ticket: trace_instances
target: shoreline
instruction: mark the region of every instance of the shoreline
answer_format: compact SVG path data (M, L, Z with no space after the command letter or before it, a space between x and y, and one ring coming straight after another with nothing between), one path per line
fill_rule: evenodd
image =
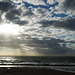
M38 68L32 67L9 67L11 68L5 67L0 67L0 75L8 75L6 74L15 75L26 75L24 74L29 75L75 75L75 73L68 72L56 70L48 68L42 68L36 67Z
M14 65L9 64L11 65L8 64L6 65L0 65L0 68L7 68L5 69L10 68L10 69L15 68L25 68L23 69L27 68L31 68L34 69L32 68L39 69L49 69L59 71L72 73L75 73L75 67L74 69L75 66L55 66L57 65L53 66L39 66L33 65L35 66L31 65L21 65L17 64L17 65L12 64Z

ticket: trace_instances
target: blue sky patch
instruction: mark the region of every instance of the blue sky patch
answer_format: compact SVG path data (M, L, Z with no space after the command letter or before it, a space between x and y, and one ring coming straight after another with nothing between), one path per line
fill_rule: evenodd
M50 9L48 8L53 7L54 7L58 5L60 3L57 2L53 4L41 5L37 5L31 4L27 2L22 1L24 2L22 3L24 3L26 8L30 7L31 6L34 8L39 8L37 7L44 8L50 11ZM46 2L46 1L45 0L45 2Z
M56 14L54 12L52 17L67 17L69 15L62 13L60 14Z

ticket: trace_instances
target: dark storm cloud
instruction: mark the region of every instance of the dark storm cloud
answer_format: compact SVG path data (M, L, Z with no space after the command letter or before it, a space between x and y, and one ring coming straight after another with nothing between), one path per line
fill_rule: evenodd
M52 21L45 20L43 21L38 22L38 23L43 25L40 27L45 27L52 26L55 22L56 21Z
M75 31L75 18L73 19L68 19L65 21L60 22L56 22L54 26L56 27L60 27L66 29L72 30Z
M2 19L0 14L0 25L2 23Z
M64 8L68 10L70 9L71 10L75 10L75 0L65 0L63 4Z
M33 16L35 14L31 11L30 10L26 11L23 15L24 16Z
M5 2L0 2L0 22L3 22L1 16L4 12L8 12L10 10L14 8L14 7L11 3Z
M11 3L5 2L0 2L0 10L4 12L8 11L9 10L14 8L14 7Z
M14 10L9 10L11 11L7 12L5 16L7 20L8 20L14 23L21 25L27 24L29 22L27 21L23 20L25 21L20 20L19 16L21 15L21 11L16 9L12 9Z
M66 47L66 43L68 43L63 40L57 39L51 38L53 39L47 40L42 39L44 40L42 40L34 39L28 43L28 46L35 47L35 50L40 53L48 55L47 54L49 55L50 54L66 54L73 51L71 48ZM62 46L58 43L63 43L63 45Z
M7 12L5 16L8 20L13 21L19 19L20 12L18 10L14 9L15 10L9 10L11 11Z
M0 2L0 9L1 11L0 17L5 11L6 12L5 16L6 20L7 20L16 24L23 25L27 24L29 22L25 20L21 20L20 16L21 18L21 13L22 13L21 9L15 9L17 8L16 5L12 5L11 3L7 2ZM28 11L26 15L29 15L29 13ZM0 18L0 22L2 20L1 17ZM31 12L30 15L32 15Z
M15 22L15 23L20 25L21 26L26 25L24 24L28 24L28 21L23 20L25 21L18 20L13 22Z
M73 30L74 32L75 28L75 18L71 19L73 18L70 18L64 21L47 21L49 20L43 21L41 21L38 23L43 25L40 27L45 27L52 26L60 28L68 29L69 30Z

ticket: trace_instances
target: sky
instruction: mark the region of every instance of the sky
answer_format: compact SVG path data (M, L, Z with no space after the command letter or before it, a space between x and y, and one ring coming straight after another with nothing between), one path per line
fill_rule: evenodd
M4 55L19 56L61 56L74 56L75 54L75 0L0 0L0 55Z

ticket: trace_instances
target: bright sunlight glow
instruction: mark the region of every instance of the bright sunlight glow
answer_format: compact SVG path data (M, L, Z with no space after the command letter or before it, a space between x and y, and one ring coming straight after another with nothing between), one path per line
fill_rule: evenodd
M0 32L1 34L10 35L10 34L14 35L19 34L19 32L20 30L18 25L11 24L3 23L5 24L1 24L0 27Z

